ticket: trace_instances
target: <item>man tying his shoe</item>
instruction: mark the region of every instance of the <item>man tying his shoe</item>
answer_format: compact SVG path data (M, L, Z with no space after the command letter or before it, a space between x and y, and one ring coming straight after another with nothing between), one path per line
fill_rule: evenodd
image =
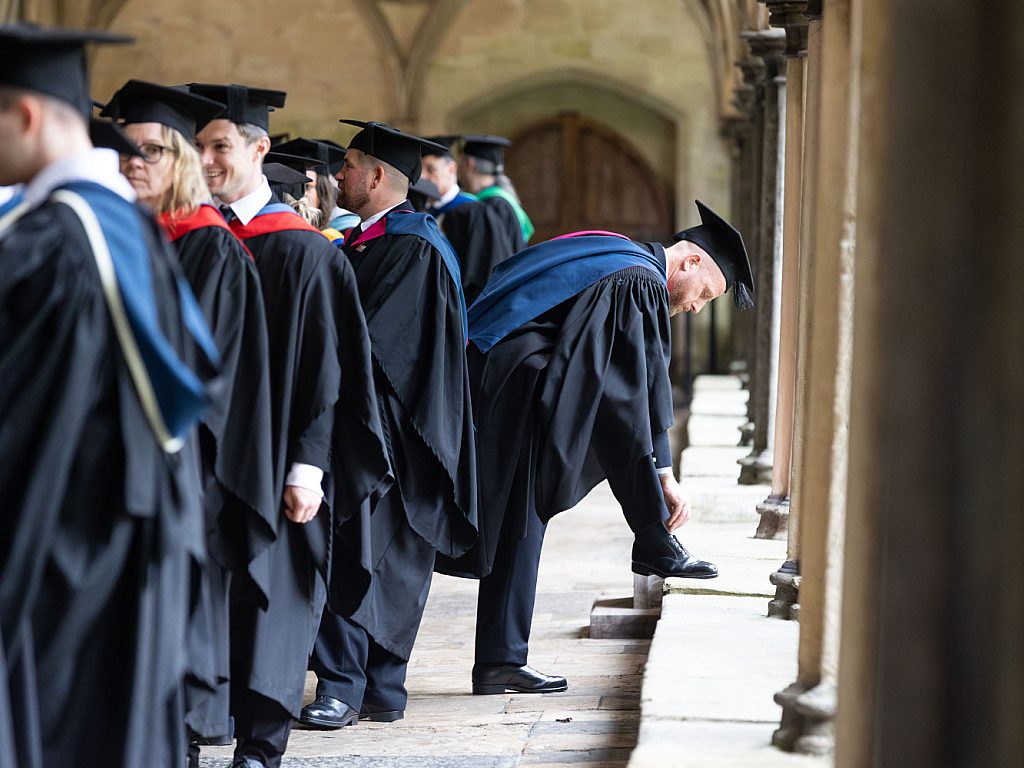
M469 313L469 361L477 434L480 499L480 533L476 546L456 560L438 557L437 570L454 575L482 577L478 596L473 693L558 692L567 688L565 677L545 675L526 665L540 556L546 523L556 514L572 507L606 478L634 535L631 567L636 574L709 579L718 575L717 566L693 557L671 533L689 518L689 501L672 474L668 432L674 416L669 376L670 316L685 311L694 313L732 287L739 308L752 308L753 277L741 235L730 224L698 201L702 224L676 234L674 245L640 244L612 232L579 232L533 246L500 263Z

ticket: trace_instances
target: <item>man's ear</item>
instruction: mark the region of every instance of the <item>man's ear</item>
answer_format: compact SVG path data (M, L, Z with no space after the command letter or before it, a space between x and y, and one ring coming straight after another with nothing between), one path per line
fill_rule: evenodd
M383 165L378 164L373 167L371 178L371 189L375 189L384 184L386 174Z
M695 251L691 251L683 258L682 265L682 271L686 272L700 267L701 261L701 255Z
M271 139L267 136L261 136L255 143L256 152L262 163L262 161L270 150L271 146Z
M44 102L30 94L26 94L17 98L13 107L21 123L22 131L27 134L32 133L36 133L40 130L44 109Z

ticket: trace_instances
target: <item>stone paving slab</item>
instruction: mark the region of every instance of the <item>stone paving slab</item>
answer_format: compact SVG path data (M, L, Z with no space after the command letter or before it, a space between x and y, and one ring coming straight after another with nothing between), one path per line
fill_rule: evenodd
M739 475L740 467L737 461L749 455L751 449L741 446L692 446L682 452L680 478L716 477L725 478L735 483Z
M702 390L695 392L689 407L691 413L710 416L733 416L745 421L747 412L748 392L741 390Z
M832 765L828 758L802 756L781 751L771 746L770 741L775 725L720 722L655 723L645 723L642 739L632 755L628 768L825 768Z
M740 440L741 434L739 428L742 424L742 420L732 415L711 415L691 413L688 424L688 446L703 446L736 447Z
M730 375L702 375L695 378L693 389L695 396L704 392L723 391L743 391L741 382L738 377Z
M756 507L770 495L770 484L740 485L736 480L739 474L739 466L735 466L735 474L727 476L688 477L684 474L681 479L682 485L690 497L691 507L691 519L695 521L717 523L748 521L753 525L752 533L760 519Z

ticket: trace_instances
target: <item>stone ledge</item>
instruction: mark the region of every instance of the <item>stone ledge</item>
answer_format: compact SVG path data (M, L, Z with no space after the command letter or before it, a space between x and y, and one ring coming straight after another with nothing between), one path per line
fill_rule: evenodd
M772 733L777 727L781 713L773 695L795 678L798 628L790 622L771 621L764 616L764 601L761 595L750 597L717 593L694 594L677 579L669 579L663 600L662 617L656 628L641 690L641 722L637 747L631 757L628 768L764 768L808 766L826 768L829 760L785 753L771 746ZM744 568L758 571L766 561L749 558L754 548L778 549L778 542L734 540L732 546L720 545L734 560L753 562ZM708 583L691 587L695 590L710 590Z

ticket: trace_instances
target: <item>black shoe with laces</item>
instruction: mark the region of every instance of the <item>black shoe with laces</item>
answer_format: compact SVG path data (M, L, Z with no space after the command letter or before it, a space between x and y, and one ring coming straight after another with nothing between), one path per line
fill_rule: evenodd
M696 558L682 546L675 536L665 531L664 536L659 537L638 535L634 542L632 552L632 572L644 576L656 575L666 579L671 577L705 579L718 577L718 569L714 564Z

